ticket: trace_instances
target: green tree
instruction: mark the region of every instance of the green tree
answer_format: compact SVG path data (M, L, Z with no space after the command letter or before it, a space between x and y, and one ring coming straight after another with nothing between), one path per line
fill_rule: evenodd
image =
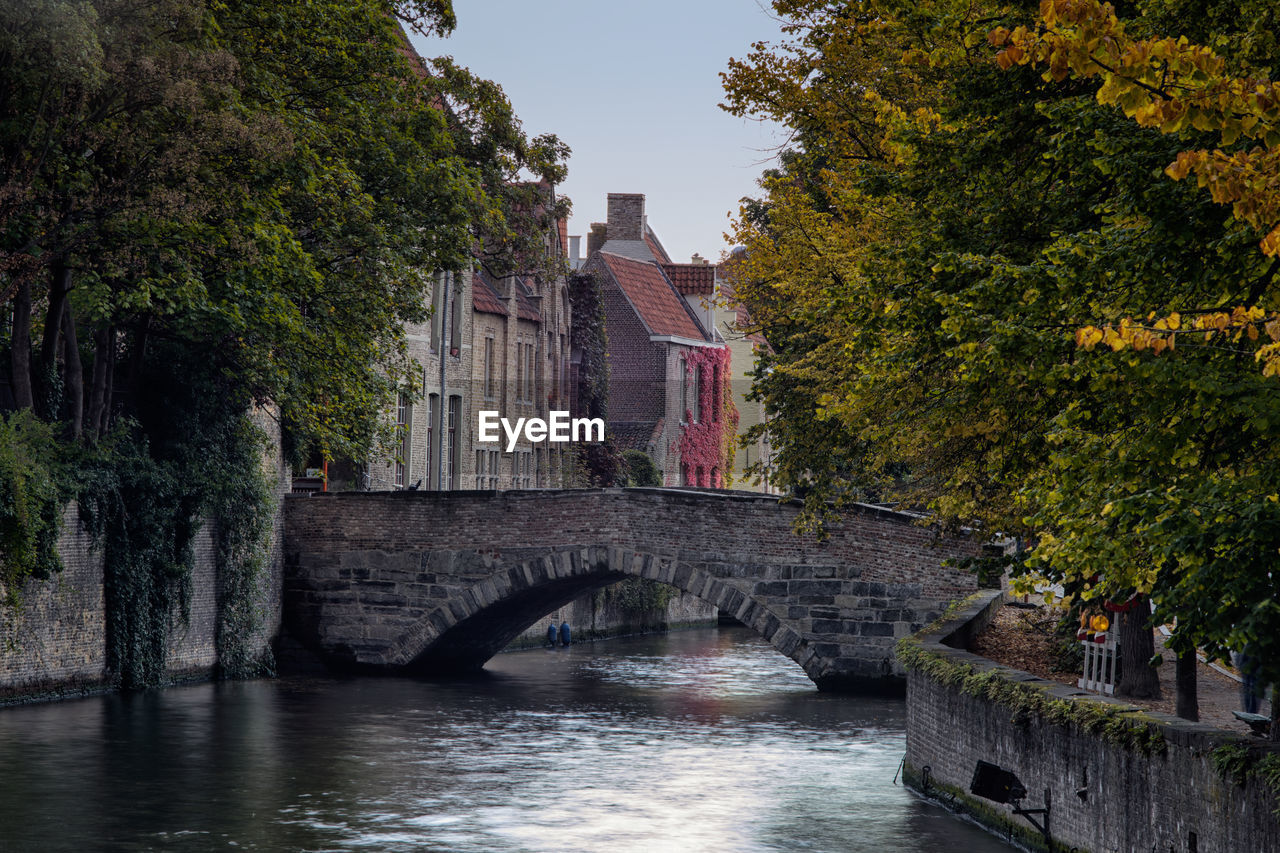
M37 0L0 5L0 292L11 333L0 344L13 398L0 403L48 422L68 440L80 503L107 553L110 662L127 687L154 683L163 673L165 635L188 585L191 537L204 517L217 528L223 608L217 644L224 671L244 674L258 664L246 658L256 616L241 606L251 599L270 505L260 472L260 437L245 419L252 407L275 416L299 451L360 458L384 435L381 412L418 373L406 355L405 322L424 320L433 273L470 266L477 245L487 265L537 274L554 260L526 223L554 221L569 208L549 187L563 176L567 148L552 135L529 140L500 88L443 59L423 62L411 49L400 25L443 34L455 24L448 0L284 0ZM26 524L20 545L6 546L5 565L27 573L34 526ZM32 479L0 463L0 490L30 496ZM17 459L22 447L8 432L0 457Z
M1178 615L1177 651L1196 641L1216 655L1267 627L1277 637L1274 576L1246 567L1202 588L1200 609L1182 591L1197 589L1195 564L1243 548L1275 554L1255 538L1267 526L1229 522L1265 511L1258 499L1274 465L1276 397L1244 353L1209 343L1175 360L1129 351L1085 355L1076 348L1075 331L1097 317L1165 315L1179 307L1265 304L1273 285L1274 265L1258 251L1259 230L1189 184L1163 176L1188 141L1137 124L1099 97L1098 80L1048 76L1012 62L1003 70L986 34L1033 23L1024 6L941 2L923 4L779 2L791 39L731 66L726 82L730 110L780 118L796 128L795 149L764 182L762 199L746 204L735 237L749 248L741 294L778 354L758 386L774 416L793 422L773 431L784 482L807 489L812 518L827 498L854 499L873 490L912 506L929 506L941 519L1023 537L1032 548L1016 568L1061 579L1072 596L1090 600L1150 593L1163 620ZM1197 21L1242 64L1269 65L1275 42L1245 37L1272 11L1222 4ZM1145 28L1168 24L1175 4L1151 1ZM1225 537L1209 552L1187 552L1193 532ZM1210 522L1201 500L1212 492L1228 523ZM1224 504L1227 483L1242 489Z

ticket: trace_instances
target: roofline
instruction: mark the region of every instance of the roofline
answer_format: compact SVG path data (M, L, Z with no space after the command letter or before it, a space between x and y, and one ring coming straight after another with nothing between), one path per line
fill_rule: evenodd
M601 265L617 290L621 294L644 329L652 338L653 331L643 313L638 309L625 288L621 286L608 261L603 256L608 255L626 260L633 260L611 252L605 252L601 249L595 253L595 257L599 257Z
M712 348L723 348L724 342L701 340L672 335L655 335L651 334L648 339L652 342L662 342L693 346Z

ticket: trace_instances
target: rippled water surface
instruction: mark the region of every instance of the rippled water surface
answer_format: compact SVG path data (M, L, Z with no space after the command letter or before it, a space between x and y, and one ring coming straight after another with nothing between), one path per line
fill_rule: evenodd
M818 693L799 668L743 629L720 629L499 655L480 678L445 682L383 679L270 681L177 688L131 697L110 697L0 710L0 850L610 851L998 851L1011 847L913 796L892 781L904 751L904 704Z

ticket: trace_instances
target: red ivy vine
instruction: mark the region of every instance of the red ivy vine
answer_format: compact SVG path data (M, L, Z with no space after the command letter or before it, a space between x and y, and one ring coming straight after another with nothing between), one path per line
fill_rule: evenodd
M685 424L678 446L685 482L700 487L726 488L731 485L739 413L733 403L729 385L731 353L727 347L698 347L685 352L685 367L688 380L702 370L702 380L699 386L699 408L702 413L701 421L695 423L690 410L685 411Z

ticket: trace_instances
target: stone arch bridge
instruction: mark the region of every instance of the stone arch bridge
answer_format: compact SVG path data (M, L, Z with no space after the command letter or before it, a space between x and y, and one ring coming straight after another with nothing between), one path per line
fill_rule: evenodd
M946 604L977 589L973 575L943 562L982 552L975 539L945 537L918 524L916 517L868 506L854 507L821 540L792 532L798 509L761 494L617 488L555 491L330 493L286 498L284 615L287 632L334 667L358 671L422 673L476 669L546 613L594 590L631 576L659 580L695 595L740 620L800 665L820 689L902 692L905 680L893 654L893 642L936 619Z

